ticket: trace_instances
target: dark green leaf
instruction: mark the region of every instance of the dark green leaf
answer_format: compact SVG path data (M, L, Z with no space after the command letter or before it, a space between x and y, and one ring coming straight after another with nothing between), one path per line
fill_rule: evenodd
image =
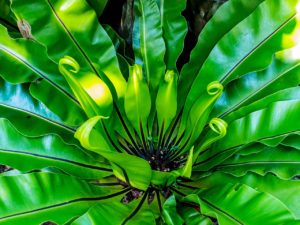
M205 26L199 36L198 41L195 47L191 53L190 60L182 69L180 76L179 90L179 94L183 98L179 100L179 104L181 108L184 102L184 98L188 93L191 86L194 80L208 56L211 51L220 39L227 33L236 25L241 21L251 14L260 3L265 0L230 0L223 4L217 11L212 18Z
M176 64L177 60L183 49L184 41L185 36L187 32L187 23L185 19L182 15L183 10L186 8L186 0L159 0L158 2L160 7L161 19L164 40L166 45L166 52L165 57L166 69L176 69Z
M176 200L174 195L172 195L166 200L163 206L163 208L162 215L164 220L167 225L182 225L184 222L182 218L181 218L177 212L176 207Z
M300 67L299 60L294 60L288 63L284 63L274 57L272 64L265 70L248 74L234 81L227 85L222 96L217 102L211 116L220 117L225 117L232 112L242 107L260 99L266 96L287 88L297 86L300 82Z
M300 100L292 100L290 101L285 101L273 103L266 108L252 113L235 121L228 125L228 132L226 136L209 149L204 151L199 154L196 170L207 170L218 164L239 150L242 146L256 142L262 142L270 139L295 133L300 130L299 117Z
M114 197L123 196L127 189L121 190L122 189L116 190L109 187L98 187L90 185L87 183L73 178L69 176L47 173L31 173L23 175L0 177L1 188L0 205L0 223L4 225L20 225L24 224L24 221L30 221L31 224L40 224L47 221L52 221L59 224L64 224L71 218L83 214L92 206L96 203L102 201L111 201Z
M249 171L257 173L261 175L271 172L275 174L279 177L285 179L289 179L299 174L300 174L300 152L294 149L290 148L284 148L279 146L275 148L265 147L258 153L251 154L247 155L242 155L236 154L226 160L217 166L212 169L232 174L236 176L240 176L244 175Z
M126 85L125 81L119 69L116 53L111 41L103 28L99 25L96 14L90 7L87 2L83 0L68 2L62 0L58 1L42 0L28 0L25 5L22 0L15 0L12 6L13 10L19 19L25 19L31 26L33 36L40 42L47 46L49 56L57 62L66 55L68 55L75 59L83 69L83 71L89 71L98 75L103 79L107 78L113 85L119 97L124 96ZM95 55L95 52L100 53Z
M140 224L151 225L155 225L155 219L152 213L149 209L149 207L146 201L147 193L141 196L139 200L134 200L128 204L123 204L119 201L115 201L100 203L92 208L85 214L74 221L71 225L92 225L96 224L115 225L119 224L122 225L133 225Z
M229 82L249 72L264 68L270 63L272 55L276 52L286 47L291 47L291 43L284 39L289 37L288 34L292 34L296 25L297 17L296 9L297 1L293 0L288 0L283 2L279 0L266 0L256 8L252 14L236 26L220 40L211 52L193 83L188 95L185 106L186 112L190 109L195 100L199 98L205 91L208 84L213 81L220 81L224 86ZM275 13L278 16L274 17Z
M73 145L69 145L65 143L56 135L50 135L39 137L26 137L21 134L5 119L0 119L0 134L1 138L0 149L0 164L8 165L23 172L46 168L50 167L57 168L71 175L87 179L98 179L102 177L110 175L112 171L109 165L106 164L102 158L97 161L90 156L81 149Z
M98 17L100 17L106 6L109 0L87 0L87 1L91 6L92 7L93 7Z
M159 9L155 0L150 0L146 1L140 0L136 0L134 3L134 7L135 19L133 31L133 45L135 56L135 63L143 65L143 68L147 82L150 83L153 89L156 90L165 72L164 56L165 54L165 46L162 34L162 27L161 20L159 16Z
M59 134L66 142L77 143L74 138L75 128L67 125L56 115L47 109L45 105L35 100L29 93L29 83L23 84L13 85L0 79L0 107L1 117L9 119L20 132L30 136L38 136L51 133ZM68 118L67 122L73 123L80 122L80 111L74 110L77 108L72 108L72 105L65 105L69 107L67 109L60 107L62 101L58 102L60 96L56 96L54 91L50 94L55 98L50 99L47 96L48 104L61 110L60 111L65 113L65 118ZM32 124L28 130L28 124ZM47 89L43 89L45 92Z
M225 179L224 178L222 186L216 186L204 191L199 194L199 199L201 211L204 215L213 216L217 218L220 225L241 225L245 224L250 225L260 224L263 220L265 225L283 224L296 225L299 221L297 222L293 215L280 200L267 193L258 191L246 185L225 183Z

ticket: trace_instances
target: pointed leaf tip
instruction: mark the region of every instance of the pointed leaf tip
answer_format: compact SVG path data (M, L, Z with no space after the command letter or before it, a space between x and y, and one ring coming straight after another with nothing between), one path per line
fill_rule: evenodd
M196 160L200 152L201 152L206 149L212 144L217 141L226 136L227 132L227 128L228 126L227 122L219 118L214 118L210 120L209 125L209 126L213 132L214 133L208 133L208 134L204 139L204 140L200 146L200 148L195 152L194 157L194 161Z
M143 74L141 66L136 64L131 68L130 75L128 82L127 89L125 96L124 106L127 117L132 124L135 129L140 133L141 123L144 130L147 123L148 117L150 113L151 107L151 98L149 89L147 84L144 78L143 79Z
M188 120L186 130L190 132L186 132L184 139L189 141L189 146L188 144L185 150L186 150L190 149L191 145L198 139L209 117L210 113L213 108L215 103L220 96L222 95L224 87L223 86L219 81L213 81L207 85L206 92L200 97L195 101L188 115L186 107L183 116L183 120L184 120L186 116ZM180 131L181 133L184 127L184 124L181 124L181 128Z
M194 147L194 145L191 149L187 158L186 165L183 167L182 174L181 176L186 178L190 178L192 174L193 157Z
M167 130L172 121L176 115L177 109L177 80L178 76L174 71L170 70L168 70L165 75L165 77L162 81L159 86L158 93L156 99L156 108L160 129L162 129L162 125L164 122L164 129L163 133Z
M221 83L217 81L214 81L210 83L207 86L207 93L210 95L216 95L220 96L220 94L222 94L223 89L224 89L222 84Z
M99 115L104 116L108 116L111 114L113 106L113 99L110 91L107 85L99 77L92 73L80 73L80 66L75 59L69 56L66 56L59 61L59 71L65 78L72 90L74 94L89 117L93 117ZM75 78L74 74L78 74Z

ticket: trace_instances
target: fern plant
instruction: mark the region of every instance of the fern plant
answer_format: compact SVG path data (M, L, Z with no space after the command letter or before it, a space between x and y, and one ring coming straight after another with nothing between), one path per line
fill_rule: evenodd
M184 48L184 41L187 31L187 23L181 12L186 8L186 0L134 0L134 18L131 49L135 58L125 55L123 40L109 26L99 24L98 19L107 1L61 0L1 0L0 18L0 113L0 163L15 169L0 175L0 225L43 224L50 221L56 224L87 225L150 224L187 225L259 225L295 225L300 224L299 182L300 164L299 118L300 112L300 65L297 42L299 36L297 0L230 0L221 6L199 35L197 44L190 54L190 60L180 69L176 63Z

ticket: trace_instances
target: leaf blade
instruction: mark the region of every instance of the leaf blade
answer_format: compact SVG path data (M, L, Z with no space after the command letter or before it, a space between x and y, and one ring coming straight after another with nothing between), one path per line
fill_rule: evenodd
M219 81L225 85L230 81L248 72L264 68L268 65L273 54L286 46L282 42L284 35L292 33L296 23L295 21L297 16L296 11L296 1L291 0L280 6L281 1L267 0L260 4L252 14L236 26L227 34L221 39L211 52L193 83L185 104L185 110L189 110L194 101L205 91L207 84L213 81ZM279 20L274 20L273 14L280 11ZM256 26L257 22L261 24L260 26ZM252 33L251 37L247 34ZM210 74L210 76L205 75Z
M32 223L37 224L51 220L59 224L62 224L68 221L70 217L78 216L82 214L97 201L101 201L121 195L126 192L126 190L116 191L101 187L101 188L90 185L87 183L73 178L69 176L47 173L32 173L28 174L15 176L0 177L1 183L3 186L1 190L2 194L0 199L1 209L1 215L0 219L1 223L5 225L12 224L21 225L26 219L30 219ZM56 216L60 211L60 217ZM30 198L30 196L35 196L35 198Z
M195 170L202 169L209 169L221 162L228 157L238 151L241 147L254 142L261 141L259 142L277 137L284 136L295 133L300 129L298 121L298 113L300 105L298 100L293 100L289 101L285 101L273 103L265 109L259 110L249 114L246 116L234 121L228 125L228 134L222 139L215 144L212 148L199 153L198 161L195 165Z
M145 72L145 76L148 83L150 83L155 93L160 81L164 75L165 69L164 61L165 47L164 41L162 35L162 27L159 15L159 9L155 0L145 1L139 0L134 2L135 21L133 31L133 47L136 59L135 60L137 64L142 64Z
M18 17L26 19L32 28L33 36L40 42L47 46L49 56L57 62L65 55L69 55L79 62L80 66L86 70L96 74L103 79L105 78L111 81L117 93L117 98L122 98L125 92L126 82L119 68L116 53L112 43L104 29L98 22L96 14L90 7L87 2L82 0L78 1L73 1L68 3L61 1L37 1L28 1L25 6L22 1L14 1L12 6L13 10ZM42 28L47 24L47 32ZM93 51L102 52L100 56ZM30 15L36 14L35 19ZM40 21L44 21L43 25ZM85 31L82 30L83 26ZM104 77L102 71L105 75Z

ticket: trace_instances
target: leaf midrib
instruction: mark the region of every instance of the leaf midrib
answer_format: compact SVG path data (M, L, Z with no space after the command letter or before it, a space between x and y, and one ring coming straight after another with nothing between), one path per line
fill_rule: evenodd
M0 44L0 49L3 51L7 53L17 60L22 64L28 68L40 77L41 77L47 81L50 85L54 87L63 94L67 96L69 98L75 103L79 106L81 107L79 104L79 103L75 97L70 94L54 82L51 80L40 71L35 68L16 54L8 49L4 46Z
M231 220L232 220L236 222L241 225L245 225L244 224L229 214L223 210L211 203L207 200L202 197L199 197L200 199L211 207L218 211Z
M107 168L95 166L78 162L71 160L66 159L52 156L48 156L36 153L32 153L19 150L8 149L0 148L1 153L2 152L19 154L20 155L26 155L35 157L39 158L50 159L54 161L59 161L71 164L73 164L80 167L84 167L90 169L102 171L112 172L112 170Z
M217 117L222 118L223 118L229 114L234 111L238 108L244 103L248 100L250 99L258 93L260 92L268 86L275 82L277 80L278 80L288 73L297 68L300 64L300 63L297 63L297 64L290 68L289 68L280 74L279 76L275 77L266 83L254 92L249 95L245 98L243 99L228 110L223 113Z
M223 83L227 77L228 77L233 73L234 73L239 66L249 57L253 55L259 47L266 43L270 38L274 36L274 34L278 33L281 29L293 19L296 17L297 13L295 13L285 21L276 29L270 34L265 38L257 45L248 53L231 69L221 78L220 83Z
M14 32L19 32L19 30L17 26L13 24L9 21L4 18L3 19L0 15L0 21L1 21L6 24L6 26L10 27L12 29L16 31Z
M2 217L0 217L0 223L1 221L2 220L9 219L11 218L33 213L59 207L79 202L88 201L99 201L107 199L112 198L125 193L131 189L129 188L127 188L123 190L106 196L92 197L88 197L73 199L69 201L67 201L44 207L28 211L17 213Z
M34 117L36 117L42 120L52 124L55 126L59 127L73 134L75 133L76 129L72 127L68 126L65 124L63 124L48 118L41 115L25 109L20 108L6 104L0 102L0 106L2 106L6 108L10 108L10 109L18 111L23 112L30 115Z
M124 220L121 225L124 225L128 223L128 221L132 219L138 212L141 208L145 201L147 196L148 196L148 192L147 190L145 194L144 192L144 195L138 205L128 217L124 219Z
M145 62L146 72L147 78L147 82L149 82L150 78L149 69L149 65L147 46L146 33L146 28L145 23L146 25L146 20L145 16L143 3L142 0L139 0L140 7L141 11L142 25L142 32L141 34L143 42L143 46L144 54L142 54Z
M78 43L76 39L71 32L72 31L69 31L67 27L56 11L54 7L50 1L51 0L47 0L47 2L56 19L57 19L59 23L68 35L68 36L74 44L81 54L86 60L88 64L90 67L98 77L102 78L101 76L96 69L93 64L91 60L81 47L79 43Z
M299 132L299 130L296 130L292 131L276 135L270 136L271 137L266 137L253 141L249 143L242 144L228 148L218 152L217 153L202 161L196 163L192 166L194 167L207 162L221 154L223 154L225 152L233 150L241 147L245 145L250 145L256 142L257 142L270 139L288 135ZM198 157L200 157L200 155L202 155L206 152L210 150L211 149L207 149L207 150L200 153Z
M274 164L293 164L297 165L298 163L300 166L300 162L290 161L254 161L252 162L247 162L235 163L225 164L221 164L215 167L213 167L217 170L228 167L242 166L253 165L257 165Z

